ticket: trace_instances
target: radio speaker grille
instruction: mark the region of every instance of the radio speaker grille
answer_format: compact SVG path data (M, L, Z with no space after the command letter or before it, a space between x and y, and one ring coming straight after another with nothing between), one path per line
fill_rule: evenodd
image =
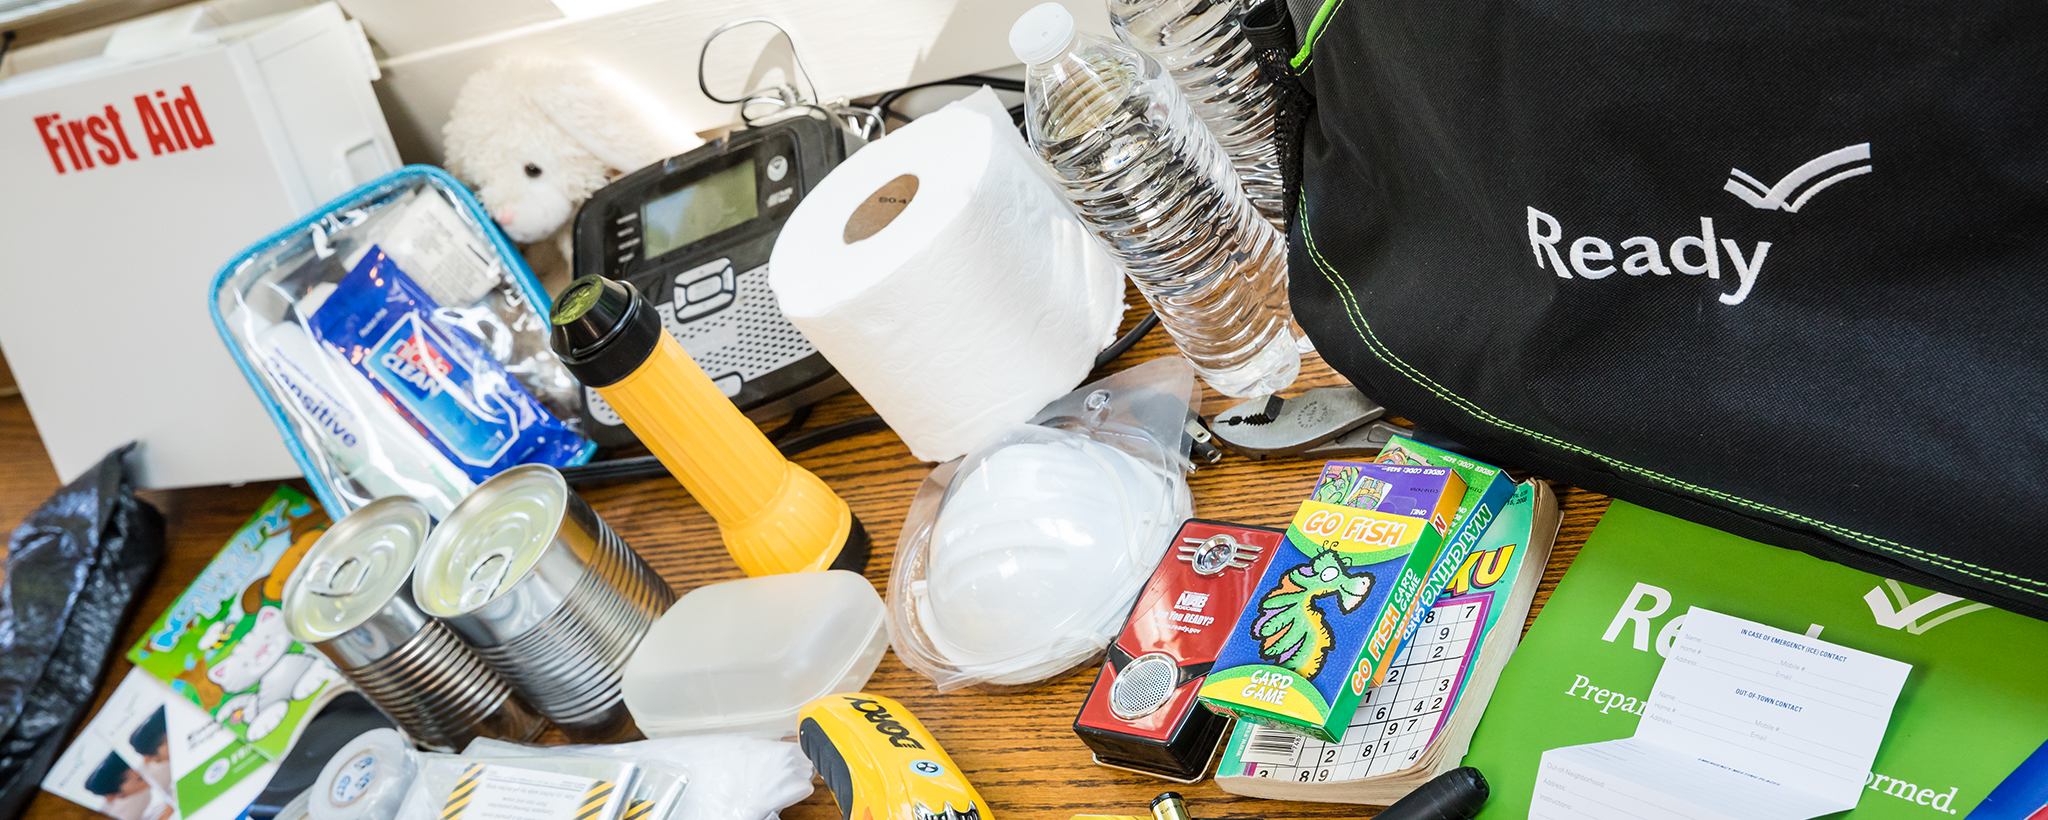
M1170 657L1162 653L1151 653L1134 659L1126 664L1110 688L1109 701L1112 712L1123 720L1134 720L1149 715L1165 704L1171 697L1178 679L1178 666Z

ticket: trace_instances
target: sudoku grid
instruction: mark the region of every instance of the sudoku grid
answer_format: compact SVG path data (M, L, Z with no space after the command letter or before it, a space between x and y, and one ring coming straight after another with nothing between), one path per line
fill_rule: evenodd
M1447 715L1446 705L1455 704L1492 595L1483 593L1442 599L1424 618L1423 624L1391 665L1386 682L1364 694L1352 723L1339 744L1329 744L1267 727L1254 727L1240 755L1248 776L1310 782L1344 781L1390 774L1417 764Z

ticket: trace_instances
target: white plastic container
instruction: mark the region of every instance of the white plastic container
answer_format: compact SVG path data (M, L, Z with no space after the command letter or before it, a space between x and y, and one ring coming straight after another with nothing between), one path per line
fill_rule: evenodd
M817 698L834 693L859 691L875 671L888 644L884 603L871 584L857 573L837 570L770 575L713 584L686 593L650 630L624 669L624 699L642 732L652 738L705 733L756 733L780 737L797 732L799 708Z

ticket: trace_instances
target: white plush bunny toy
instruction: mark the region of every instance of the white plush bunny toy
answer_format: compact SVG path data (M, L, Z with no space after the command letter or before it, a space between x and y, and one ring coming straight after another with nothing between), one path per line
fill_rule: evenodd
M568 283L574 212L590 195L616 177L701 145L703 141L619 79L589 63L530 57L508 57L470 77L460 90L444 132L446 166L456 177L475 188L484 207L514 242L524 245L530 263L551 295Z

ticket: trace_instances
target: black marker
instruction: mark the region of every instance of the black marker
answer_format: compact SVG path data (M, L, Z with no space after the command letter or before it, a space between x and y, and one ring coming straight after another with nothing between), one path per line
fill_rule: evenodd
M1479 771L1472 767L1461 767L1434 778L1377 815L1375 820L1469 820L1478 813L1489 795L1489 787Z

